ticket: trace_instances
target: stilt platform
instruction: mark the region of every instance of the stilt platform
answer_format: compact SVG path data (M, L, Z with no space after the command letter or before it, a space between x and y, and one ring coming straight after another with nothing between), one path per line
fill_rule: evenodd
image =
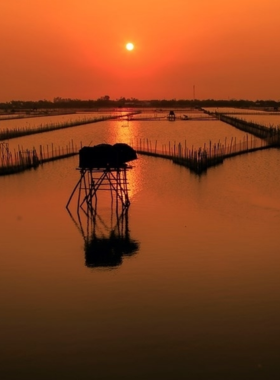
M91 147L83 147L79 152L79 166L77 169L80 173L80 177L69 198L66 207L68 209L71 201L76 193L77 197L77 211L81 208L88 214L92 215L97 206L97 196L100 191L110 191L111 195L111 202L115 198L117 207L120 202L123 211L127 209L130 204L128 190L127 171L133 168L126 163L128 162L137 159L136 151L127 144L118 143L112 146L108 144L101 144Z
M84 169L77 168L80 172L80 178L73 190L66 206L68 208L75 193L77 192L77 207L84 208L84 211L90 211L90 213L96 208L98 191L110 191L112 201L115 194L116 202L120 201L123 209L127 209L130 204L128 192L128 188L127 171L133 167L125 165L123 167L113 168L110 167L101 169L98 168Z

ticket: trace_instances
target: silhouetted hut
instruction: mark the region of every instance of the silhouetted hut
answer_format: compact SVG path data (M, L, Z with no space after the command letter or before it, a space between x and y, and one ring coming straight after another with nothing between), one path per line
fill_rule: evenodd
M137 159L137 155L135 150L127 144L121 143L117 143L113 145L107 144L101 144L91 147L84 147L80 149L79 154L79 167L83 169L104 168L116 168L125 166L127 162Z
M172 109L169 113L168 118L168 120L171 120L169 121L173 120L172 121L175 120L176 116L175 117L175 113Z
M114 162L120 165L121 165L124 163L132 161L138 158L135 150L131 147L128 145L124 143L117 143L113 145L113 158Z

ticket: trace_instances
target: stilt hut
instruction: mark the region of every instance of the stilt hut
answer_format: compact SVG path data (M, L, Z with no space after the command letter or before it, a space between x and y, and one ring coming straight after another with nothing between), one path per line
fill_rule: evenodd
M169 113L168 118L169 121L174 121L176 117L175 114L175 113L172 109Z

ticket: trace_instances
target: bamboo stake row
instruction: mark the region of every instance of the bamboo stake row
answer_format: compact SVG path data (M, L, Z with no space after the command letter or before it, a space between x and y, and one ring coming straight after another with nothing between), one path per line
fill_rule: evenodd
M223 159L248 152L267 148L271 146L266 140L255 139L247 134L243 139L238 142L233 137L229 141L226 137L223 143L219 140L216 144L210 140L208 144L204 143L203 147L196 148L192 145L191 147L187 147L187 141L185 140L184 144L169 141L168 144L163 144L159 150L157 142L153 143L147 139L138 139L135 144L132 140L131 145L138 153L172 159L173 162L186 166L199 173L205 170L209 167L223 162Z
M29 135L52 131L62 129L79 126L99 122L109 120L117 119L121 119L125 117L129 117L140 112L131 112L123 115L114 115L104 116L97 118L85 118L80 120L70 121L62 123L58 123L42 124L36 127L32 128L28 127L24 128L2 129L0 131L0 139L1 141L13 138L16 138Z
M7 143L0 143L0 175L11 174L26 170L26 169L35 168L42 164L46 162L68 157L78 154L78 153L82 146L81 142L79 147L71 140L68 144L62 147L61 146L55 147L54 144L44 146L40 145L38 153L35 148L31 149L33 150L25 149L21 146L18 146L18 150L14 149L14 152L11 152Z

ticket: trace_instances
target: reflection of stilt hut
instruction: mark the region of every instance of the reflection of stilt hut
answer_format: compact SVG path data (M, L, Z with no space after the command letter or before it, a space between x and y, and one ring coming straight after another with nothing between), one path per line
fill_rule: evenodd
M169 121L175 121L176 116L175 115L174 111L172 109L169 113L168 118Z
M93 213L86 213L77 211L77 217L75 218L68 208L68 211L71 218L82 235L84 242L85 265L90 268L107 267L114 268L122 264L124 257L129 257L137 253L139 249L139 242L131 238L128 223L128 209L114 212L113 208L111 208L111 212L106 217L98 215L96 211Z
M128 227L128 213L127 210L118 217L115 228L112 228L109 233L104 231L100 233L101 221L104 228L104 222L97 218L94 219L94 227L90 236L84 236L85 242L84 249L85 247L85 263L87 267L115 267L122 264L122 258L126 256L131 256L137 252L139 248L139 243L135 240L131 239Z
M91 147L83 147L79 152L79 164L80 178L71 195L66 206L68 208L72 198L78 190L78 194L77 207L86 206L87 210L93 211L93 198L97 203L97 191L106 190L111 192L111 196L115 195L116 199L116 202L120 201L124 210L130 206L128 191L127 171L133 167L127 165L127 162L137 159L136 151L128 145L121 143L114 144L116 145L101 144Z

